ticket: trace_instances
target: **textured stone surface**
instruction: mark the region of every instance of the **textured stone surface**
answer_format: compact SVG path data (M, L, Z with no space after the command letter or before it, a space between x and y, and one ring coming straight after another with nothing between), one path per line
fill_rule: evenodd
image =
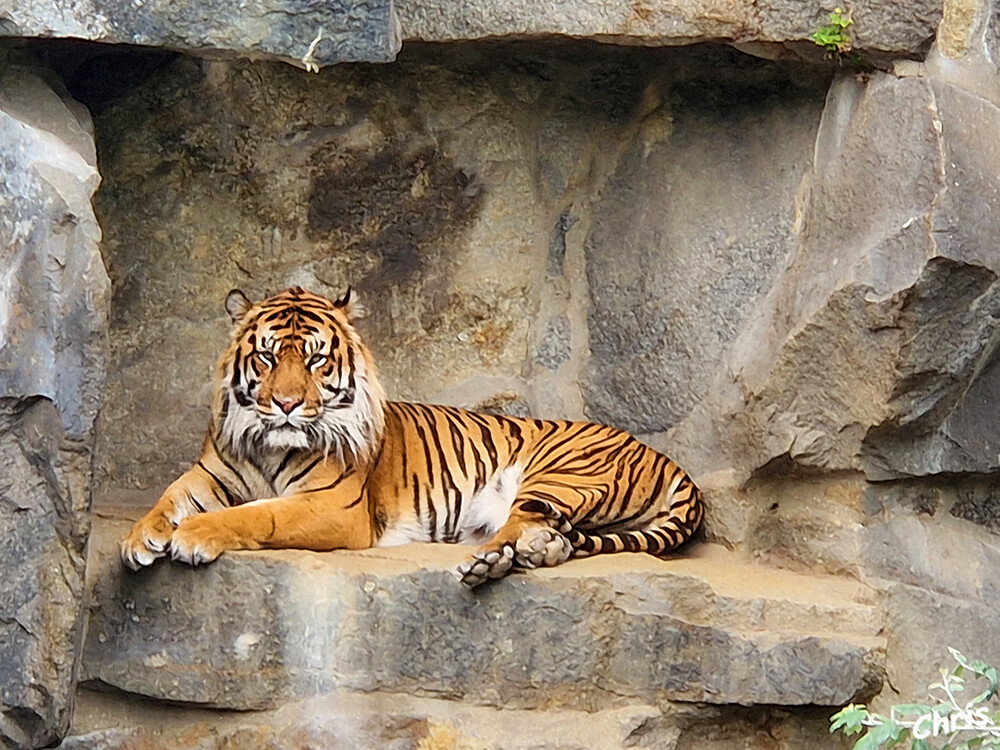
M939 679L939 668L952 668L955 662L946 649L952 647L994 664L1000 651L1000 632L995 595L988 601L954 597L918 587L900 584L889 587L885 601L889 642L887 664L889 680L900 696L926 697L926 687ZM884 696L889 703L896 703L895 696Z
M795 0L663 0L656 2L565 0L555 3L435 0L389 0L325 3L254 1L236 7L223 2L149 2L139 5L111 0L45 2L5 0L0 5L0 35L30 37L72 37L96 41L166 47L202 54L279 58L301 65L307 58L322 66L344 61L392 61L399 49L400 40L432 42L570 37L634 45L683 45L711 41L730 42L770 58L784 54L800 55L814 62L825 59L809 36L826 22L832 5ZM873 0L853 9L854 24L850 31L854 51L868 58L923 57L942 17L942 0ZM970 21L953 9L948 18L949 37L963 38Z
M827 733L828 709L808 708L794 709L720 707L671 704L656 706L639 704L590 712L553 708L531 711L472 706L451 701L382 693L362 694L342 692L289 704L275 711L239 713L180 707L139 705L122 695L96 693L84 690L78 695L72 735L59 746L61 750L176 750L257 750L299 750L304 747L343 750L361 748L459 750L581 750L634 747L661 750L745 750L749 748L836 748L849 746Z
M798 724L766 709L752 720L732 703L839 702L874 684L884 624L891 688L881 700L918 699L951 644L996 662L997 542L997 379L998 93L982 6L955 2L946 19L947 41L923 64L895 65L893 75L810 72L714 49L623 49L592 44L474 44L452 50L414 44L393 67L344 66L313 77L280 65L175 60L144 83L96 108L108 183L100 198L116 294L115 369L99 456L104 491L156 488L191 460L203 428L211 365L227 329L218 302L231 285L258 294L294 282L332 293L353 281L372 310L364 326L395 396L447 401L507 412L594 417L647 432L696 474L710 498L705 535L718 544L669 563L640 558L597 559L506 581L475 598L456 589L444 569L458 560L458 549L318 556L295 553L229 556L205 571L163 566L141 576L123 576L112 554L126 523L115 521L104 533L86 668L92 683L214 706L268 706L328 689L399 691L490 706L598 711L593 736L655 747L772 746L815 747L826 715ZM920 51L941 9L931 2L894 17L889 3L854 9L858 46L880 49L872 33ZM728 36L724 12L712 22L733 42L806 37L829 8L758 3L763 30ZM271 715L260 723L191 730L209 746L271 741ZM714 702L720 713L677 725L665 706L675 700ZM90 725L110 743L169 741L127 724ZM474 11L446 19L424 4L426 28L489 27ZM431 708L392 710L429 742ZM649 717L625 731L605 711L622 703Z
M825 23L832 6L798 0L779 0L723 2L719 0L662 0L658 2L599 2L595 0L571 0L540 4L522 0L500 3L493 0L459 3L449 0L399 0L397 6L406 39L438 42L499 37L520 38L559 35L630 44L667 45L719 40L741 43L768 43L807 42L807 50L813 46L808 36ZM852 14L856 24L850 29L855 49L863 53L889 53L899 56L922 55L927 49L943 10L941 0L921 0L917 3L886 0L861 4Z
M539 263L532 257L533 228L544 224L516 138L515 98L494 92L485 80L461 83L455 74L436 68L339 68L315 77L282 65L230 65L180 60L160 77L105 110L98 123L108 155L98 209L108 229L105 248L115 287L114 375L101 438L103 485L145 488L170 481L195 455L206 420L213 364L229 333L221 301L237 285L256 298L294 283L335 296L351 283L371 314L361 323L394 396L429 398L454 387L472 378L503 378L501 388L469 390L472 403L499 390L518 392L533 299L526 294ZM401 76L413 85L389 85Z
M69 724L74 674L74 659L80 633L94 422L100 402L106 361L108 282L97 247L100 234L89 201L98 183L94 146L86 113L74 102L62 99L36 75L10 68L0 78L0 257L0 465L4 466L0 482L0 747L41 747L60 737Z
M655 102L602 195L586 245L591 307L588 314L591 357L583 385L588 417L642 432L662 431L675 425L703 398L730 344L762 299L795 243L796 199L810 166L827 80L786 70L762 71L737 59L723 80L693 80L664 93L664 102Z
M736 468L746 476L782 456L800 466L826 470L863 470L869 478L996 470L998 453L989 415L993 407L994 283L1000 255L988 238L996 234L994 206L1000 183L990 165L996 157L995 137L1000 131L997 108L950 85L920 79L877 76L865 86L846 78L831 88L819 133L798 246L752 323L736 340L720 375L690 420L678 429L681 457L696 454L706 469Z
M663 562L641 554L580 561L514 578L475 594L459 586L449 571L468 551L453 546L431 545L326 555L298 552L230 554L203 570L165 564L137 575L125 572L112 552L128 522L106 522L92 538L93 609L84 654L84 677L134 693L170 700L237 708L273 706L284 700L339 688L447 697L506 708L556 706L593 711L616 703L680 700L725 704L838 705L858 695L877 693L880 682L879 622L864 587L846 580L810 577L747 566L717 548L702 546L692 557Z
M334 295L353 283L370 313L361 323L392 396L470 406L514 404L517 412L559 418L585 417L577 378L586 356L588 318L597 329L590 342L600 359L587 386L598 395L618 386L596 382L604 367L618 367L627 399L618 411L591 409L591 415L626 426L666 426L641 417L677 413L698 398L737 324L788 247L779 232L794 218L794 200L829 74L797 72L725 49L629 50L594 45L479 47L454 52L417 47L390 67L342 66L315 77L282 65L205 63L180 58L120 98L101 103L97 120L103 150L104 182L97 208L107 231L104 247L115 288L114 365L101 430L99 472L104 493L162 487L188 465L203 436L213 363L229 329L219 301L235 285L256 296L294 283ZM687 199L661 177L665 167L679 181L685 168L706 175ZM640 340L645 349L680 342L667 356L651 351L640 361L610 349ZM762 182L757 200L731 180L735 162ZM622 324L632 340L614 338L612 328L636 316L658 336ZM643 294L628 289L643 263L655 267ZM592 294L604 294L589 316L586 261L592 262ZM726 102L749 87L762 95L732 108ZM745 296L732 316L714 314L733 295ZM672 237L645 251L646 235L670 229ZM623 206L630 201L645 215L672 220L639 222ZM700 245L704 233L712 244L683 260L677 248ZM613 190L602 201L604 182L622 161ZM690 297L705 285L719 288L693 305ZM739 138L747 127L758 135L749 151ZM671 274L690 277L682 288L668 288ZM791 84L794 104L775 99ZM762 171L771 161L781 165L775 177ZM599 201L600 228L589 231ZM642 295L662 292L654 305Z
M393 60L400 46L398 23L389 0L358 0L318 3L253 0L235 5L229 2L208 0L155 0L139 3L97 0L46 2L42 0L3 0L0 4L0 36L76 38L108 43L120 43L183 50L197 54L226 53L232 56L276 58L303 65L309 62L319 67L345 61L387 62Z

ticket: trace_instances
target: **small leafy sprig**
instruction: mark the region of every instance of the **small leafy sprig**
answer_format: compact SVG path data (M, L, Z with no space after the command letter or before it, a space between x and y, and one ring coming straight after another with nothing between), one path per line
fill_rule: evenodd
M988 702L998 695L998 674L995 668L981 661L969 661L959 650L948 648L958 665L951 670L940 669L941 681L929 686L928 693L934 704L907 704L894 706L889 717L869 711L867 707L852 703L831 717L831 733L839 730L850 736L866 731L854 744L854 750L881 750L909 743L910 750L971 750L975 748L1000 748L1000 710L989 713ZM957 695L965 690L967 672L977 681L986 683L985 689L962 706Z
M846 54L852 49L852 42L848 29L854 22L844 8L836 7L830 15L828 24L820 27L810 35L810 39L816 44L831 53Z

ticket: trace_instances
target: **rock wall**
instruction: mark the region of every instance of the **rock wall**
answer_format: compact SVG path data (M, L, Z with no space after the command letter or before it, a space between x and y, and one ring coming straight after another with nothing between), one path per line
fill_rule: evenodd
M39 49L93 114L103 182L95 200L113 292L109 371L94 463L102 515L91 553L91 617L80 669L88 685L199 705L205 713L149 707L147 728L127 702L86 692L69 746L202 743L207 747L291 746L299 740L528 748L531 737L485 736L486 714L513 723L529 708L541 731L570 747L589 732L618 744L658 747L822 746L833 705L875 693L879 708L921 696L952 647L1000 663L997 519L997 219L1000 179L996 11L984 2L868 3L854 14L852 54L833 63L806 40L830 10L804 3L665 4L601 15L585 3L546 10L401 2L395 9L408 42L392 65L339 65L312 75L285 63L234 59L241 53L304 62L301 33L279 50L244 41L164 44L203 55L51 45ZM221 300L234 285L257 297L293 283L334 295L352 283L370 310L362 325L392 395L510 413L593 419L625 427L678 458L708 492L703 549L683 563L590 560L469 600L445 587L449 551L354 556L240 555L200 573L170 566L124 578L113 561L114 536L195 456L207 417L211 368L229 329ZM99 396L100 357L90 343L52 373L88 373L16 388L6 410L11 462L56 467L71 443L86 458ZM74 342L101 341L104 286L94 275L85 331L56 326ZM86 470L67 495L52 481L36 494L52 506L86 497ZM334 718L378 704L393 721L342 728ZM373 633L357 656L329 644ZM345 57L317 44L309 69ZM263 709L248 721L223 719L217 709ZM61 717L24 740L39 743L59 731ZM24 19L0 16L0 30L27 29ZM569 634L565 651L548 645L556 627ZM734 594L730 580L770 582ZM235 633L243 620L267 622L264 630ZM54 332L37 351L63 352ZM418 628L407 629L406 613L423 608ZM694 40L730 43L670 48Z
M91 123L85 109L68 97L61 97L36 73L8 65L0 69L0 263L0 459L0 654L0 747L42 747L61 737L69 727L81 630L95 422L101 401L107 354L109 284L98 248L101 234L89 202L99 182Z
M312 77L283 65L207 63L179 57L157 76L98 113L105 181L96 206L108 231L104 245L115 284L114 370L101 435L101 485L106 491L155 489L189 463L205 422L211 368L228 326L219 301L234 284L257 296L295 282L331 295L353 283L371 313L362 325L393 395L540 415L599 419L648 433L675 425L703 396L727 346L793 246L794 199L807 170L830 73L759 61L722 48L652 51L569 45L549 49L516 45L451 51L416 47L388 68L340 67ZM768 203L730 179L761 180ZM732 95L752 85L754 104L732 104ZM708 100L700 93L707 85L718 89Z

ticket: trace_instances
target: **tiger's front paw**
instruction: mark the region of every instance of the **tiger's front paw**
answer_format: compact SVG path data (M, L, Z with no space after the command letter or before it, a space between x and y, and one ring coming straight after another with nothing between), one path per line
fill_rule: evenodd
M238 549L235 536L214 518L212 514L202 514L183 519L178 527L174 532L170 547L171 559L193 565L212 562L228 549Z
M151 513L135 524L130 532L120 545L120 553L123 563L133 570L150 565L157 559L165 556L170 546L174 528L173 524L163 515Z

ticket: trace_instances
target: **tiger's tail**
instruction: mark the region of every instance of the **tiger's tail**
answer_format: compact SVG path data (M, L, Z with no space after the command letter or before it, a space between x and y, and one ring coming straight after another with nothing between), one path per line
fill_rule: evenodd
M577 529L561 512L545 501L531 500L521 505L522 509L542 514L552 520L554 529L565 535L573 549L573 557L583 558L599 554L622 552L644 552L655 555L663 555L681 546L691 538L700 525L704 512L700 491L691 481L686 483L690 489L687 496L674 504L662 520L655 519L645 528L615 532L591 533Z

